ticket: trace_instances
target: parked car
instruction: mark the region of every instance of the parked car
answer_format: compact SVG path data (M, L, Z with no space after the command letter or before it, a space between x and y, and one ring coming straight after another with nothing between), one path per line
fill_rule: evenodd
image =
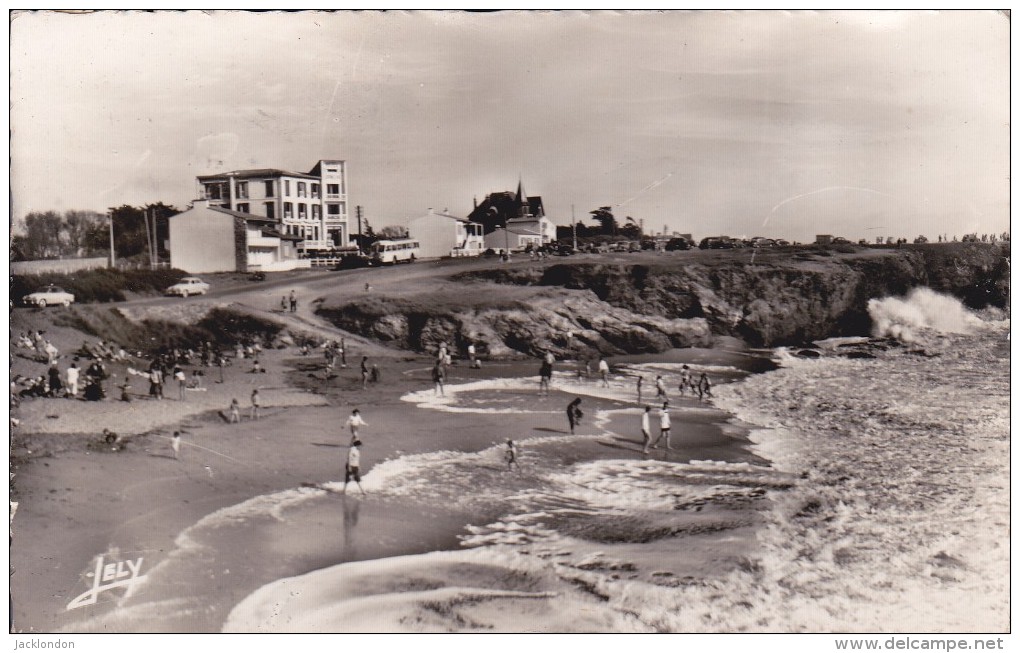
M266 278L265 272L255 272L251 273L248 277L249 281L256 281L254 282L264 281Z
M843 237L834 237L831 241L832 244L850 244L850 242L847 238Z
M774 247L777 243L773 239L762 237L755 237L751 239L751 246L755 248L768 247Z
M792 243L784 239L777 239L775 242L776 246L780 246L783 247L788 246Z
M554 248L553 253L557 255L563 256L572 255L576 253L576 251L571 244L564 243L553 243Z
M196 277L184 277L176 284L166 289L165 294L186 297L190 295L195 295L206 294L210 288L209 284Z
M24 303L41 307L56 305L68 306L75 301L75 296L59 287L53 285L49 285L24 297Z
M680 237L670 238L664 246L665 251L679 251L691 249L692 245L686 238Z
M730 249L735 247L734 241L727 237L722 236L718 237L705 237L699 244L699 249Z
M346 253L341 256L339 262L331 268L334 271L367 267L371 266L371 261L370 257L357 252Z

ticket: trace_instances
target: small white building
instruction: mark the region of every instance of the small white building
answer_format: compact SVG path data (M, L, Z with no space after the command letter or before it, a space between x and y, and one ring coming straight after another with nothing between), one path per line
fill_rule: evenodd
M211 206L209 200L196 200L191 208L169 218L169 242L171 266L193 274L223 272L279 271L310 267L310 262L299 258L297 246L301 238L281 234L277 229L278 223L271 218Z
M426 215L411 220L408 226L409 236L420 243L421 257L428 258L471 256L479 256L484 250L483 225L472 222L468 219L441 212L437 212L430 208Z
M538 247L550 241L544 240L541 232L532 229L533 225L516 224L516 220L511 220L509 231L503 227L499 227L484 237L485 248L497 251L508 249L514 251L525 249L529 244L534 247Z

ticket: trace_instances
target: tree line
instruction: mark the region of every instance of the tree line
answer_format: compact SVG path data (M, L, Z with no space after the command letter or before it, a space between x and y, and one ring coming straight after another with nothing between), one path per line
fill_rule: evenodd
M110 221L111 217L115 252L118 259L168 260L169 217L179 212L178 208L159 202L142 206L123 205L112 209L108 214L85 210L70 210L60 213L53 211L30 212L24 218L22 232L11 237L11 261L79 257L110 256Z

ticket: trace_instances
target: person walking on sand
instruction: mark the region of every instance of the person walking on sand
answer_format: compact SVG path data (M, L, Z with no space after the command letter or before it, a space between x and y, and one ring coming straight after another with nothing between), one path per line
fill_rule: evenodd
M362 379L362 389L367 389L369 378L368 356L363 356L360 366L361 375Z
M650 425L651 421L651 405L646 405L641 417L641 430L643 441L643 453L648 455L651 442L651 429Z
M667 397L664 380L661 375L657 375L655 380L656 392L656 399L662 399L666 401Z
M473 341L468 346L467 351L470 362L470 368L475 369L481 369L480 361L477 357L476 347Z
M240 406L238 401L235 396L235 398L233 398L229 407L229 423L240 423Z
M668 409L668 403L663 403L660 413L660 432L659 436L653 444L653 448L658 448L658 444L660 440L665 439L665 446L666 450L671 450L670 441L670 432L671 428L670 415Z
M600 358L598 365L598 370L603 383L603 387L609 387L609 376L610 370L609 366L607 362L604 358Z
M280 306L281 312L286 312L288 308L288 303L286 295L281 297L281 302Z
M641 404L642 400L642 396L643 376L639 375L637 378L636 383L637 403Z
M579 397L573 400L567 407L566 411L571 434L573 435L575 431L575 426L579 424L583 416L580 406L582 399Z
M296 312L297 308L297 301L294 290L291 290L289 298L290 308L290 312L292 313Z
M345 471L345 477L343 493L346 493L347 485L353 478L364 496L366 493L361 485L360 468L360 447L362 442L356 438L350 445Z
M444 388L445 372L441 363L437 360L434 365L432 371L432 377L435 387L435 392L437 396L445 396Z
M173 378L178 382L179 390L179 400L183 402L186 398L186 387L187 379L185 373L179 366L175 366L173 373Z
M72 362L67 372L67 396L72 399L76 398L78 387L80 371L75 362Z
M351 416L347 419L347 424L350 430L352 437L351 442L360 441L359 432L360 427L367 426L367 424L360 415L360 410L356 408L352 412Z
M172 456L174 460L179 460L180 449L181 445L181 439L179 431L174 431L173 435L171 439L171 444Z
M710 398L712 397L711 388L711 383L706 373L702 372L698 381L697 388L699 395L699 400L704 398L705 394Z
M252 390L251 399L251 420L258 420L260 416L260 399L258 387Z
M346 357L346 346L345 339L341 338L338 352L340 356L341 368L347 368Z
M512 471L515 464L519 473L521 469L519 462L519 451L517 446L512 439L507 439L507 449L505 453L505 458L508 465L508 471Z

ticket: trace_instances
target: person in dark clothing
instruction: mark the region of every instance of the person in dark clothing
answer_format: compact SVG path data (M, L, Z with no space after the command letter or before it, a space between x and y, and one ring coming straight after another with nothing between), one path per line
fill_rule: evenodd
M582 400L578 397L573 400L567 407L566 411L570 428L570 433L574 435L575 427L580 421L583 416L580 406Z

